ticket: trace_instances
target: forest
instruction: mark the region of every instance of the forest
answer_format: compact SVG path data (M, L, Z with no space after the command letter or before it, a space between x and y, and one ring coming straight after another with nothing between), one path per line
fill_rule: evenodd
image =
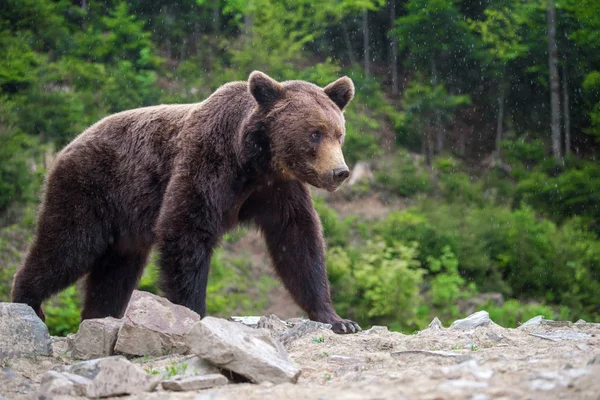
M322 86L346 74L356 83L356 97L346 111L347 135L344 150L349 167L367 161L374 176L347 186L332 198L315 191L314 201L322 221L327 244L327 267L337 312L367 327L378 324L408 333L424 327L437 315L445 323L460 316L466 303L488 310L494 322L513 327L537 314L552 319L600 321L600 0L247 0L100 0L3 0L0 7L0 301L9 301L12 281L33 234L44 177L57 152L91 124L114 112L155 104L201 102L226 81L246 80L251 71L260 70L279 80L304 79ZM231 252L250 229L229 233L212 261L207 312L213 315L262 315L271 289L279 284L271 273L257 276L252 258ZM81 299L75 285L44 304L50 333L61 336L77 330ZM157 293L158 254L154 254L139 287ZM370 198L390 211L371 216L355 205ZM352 212L341 212L332 202L345 203ZM489 294L501 294L503 302L491 301Z

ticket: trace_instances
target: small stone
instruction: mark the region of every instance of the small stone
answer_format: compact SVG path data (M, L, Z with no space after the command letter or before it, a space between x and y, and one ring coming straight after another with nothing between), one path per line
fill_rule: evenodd
M258 323L262 317L258 316L231 316L230 319L232 321L244 324L245 325L252 328L257 328Z
M487 336L492 340L496 341L500 341L504 339L506 339L506 337L500 334L498 334L494 332L487 332Z
M442 330L443 328L443 326L441 322L438 317L435 317L431 322L428 327L427 329L436 330Z
M166 299L150 293L135 290L123 318L123 324L119 331L114 353L136 356L152 355L157 356L171 354L186 354L190 351L186 344L185 337L195 322L200 321L200 316L196 313L183 306L173 304Z
M333 356L329 356L327 360L330 362L342 364L359 364L364 363L367 361L363 358L357 357L352 357L336 355L331 355Z
M76 334L71 334L67 336L68 351L71 351L71 357L76 359L87 360L105 357L112 355L116 343L119 330L123 323L122 320L110 317L99 319L89 319L82 321Z
M573 340L581 340L588 339L592 337L592 335L586 333L580 332L568 331L562 330L564 331L550 331L531 333L529 335L552 341Z
M600 365L600 354L596 354L590 361L588 361L587 365Z
M540 324L546 326L558 328L559 327L569 327L574 324L570 321L560 321L548 320L544 319L540 321Z
M283 321L273 314L269 314L261 317L260 318L257 323L257 328L262 329L266 329L271 332L273 336L277 338L289 330L289 326Z
M457 379L453 380L450 380L443 383L437 388L442 391L444 390L459 389L483 389L488 387L488 382L481 382L462 379Z
M544 318L541 314L530 319L524 323L519 326L518 329L521 329L531 327L539 326Z
M284 347L265 330L261 329L253 329L241 324L213 317L205 317L193 327L187 338L191 350L199 357L207 360L218 367L232 371L243 376L256 383L267 381L278 383L291 382L296 384L301 371L291 364Z
M488 326L491 322L489 315L487 311L480 311L470 315L466 318L454 321L449 328L452 329L467 330L476 328L482 326Z
M311 334L323 329L326 330L331 330L331 325L318 322L314 321L307 321L296 325L280 337L281 342L286 346L299 339L309 334Z
M120 355L94 360L81 362L72 366L68 370L69 373L81 376L91 381L86 390L87 397L104 397L153 391L160 381L160 378L146 373L141 367L129 361Z
M163 389L173 391L189 391L205 389L224 385L229 382L226 377L220 374L212 374L208 375L185 377L179 377L172 379L163 381L162 384Z
M374 176L368 161L358 161L354 166L350 177L347 183L348 186L353 186L358 182L364 180L370 181L373 180Z
M582 319L580 319L576 321L575 324L578 325L582 325L586 324L586 321Z
M380 326L374 325L368 330L364 331L363 335L364 334L371 335L371 334L375 334L388 333L389 331L387 326Z
M29 305L16 303L0 303L0 359L28 356L50 356L52 352L50 336L46 326Z

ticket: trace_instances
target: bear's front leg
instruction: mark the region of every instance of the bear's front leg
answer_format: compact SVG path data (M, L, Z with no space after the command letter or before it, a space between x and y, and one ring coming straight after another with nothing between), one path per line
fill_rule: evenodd
M246 218L252 218L263 232L276 271L298 305L306 311L310 319L331 324L335 333L355 333L361 331L359 325L352 321L341 318L335 311L331 300L328 280L325 265L324 242L320 223L307 188L299 181L289 181L255 194L247 203L242 212L247 213Z
M158 246L160 254L161 288L167 298L172 302L186 307L196 312L203 318L206 313L206 290L211 257L222 231L219 221L220 211L212 208L204 195L193 190L193 185L188 185L176 177L170 184L164 199L157 225Z

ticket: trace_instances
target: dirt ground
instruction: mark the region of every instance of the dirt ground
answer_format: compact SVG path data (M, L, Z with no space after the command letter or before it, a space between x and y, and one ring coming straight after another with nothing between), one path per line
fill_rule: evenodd
M221 388L192 392L175 393L160 391L128 397L138 399L255 399L259 400L282 399L465 399L476 400L499 399L600 399L600 324L549 323L545 325L518 329L505 329L494 324L467 331L428 328L411 336L376 328L356 335L337 335L325 329L291 343L287 348L291 361L303 371L298 384L229 384ZM49 369L61 369L74 362L66 357L64 342L54 344L54 357L47 358L11 360L3 366L0 375L0 398L14 399L33 398L42 376ZM172 362L177 356L158 359L143 358L136 361L145 366Z

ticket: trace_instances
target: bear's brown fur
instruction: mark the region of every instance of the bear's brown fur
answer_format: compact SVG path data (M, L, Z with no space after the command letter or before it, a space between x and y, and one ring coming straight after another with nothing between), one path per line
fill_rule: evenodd
M89 128L61 151L47 177L35 238L22 268L15 278L12 301L30 304L43 319L41 302L87 274L82 318L121 317L142 272L152 245L157 245L161 255L161 282L164 293L172 302L186 306L204 316L207 279L212 252L224 233L239 223L253 223L263 232L275 267L285 286L311 319L332 324L335 332L348 333L360 330L356 323L340 318L333 309L326 275L322 229L305 183L333 191L349 174L341 150L345 132L342 110L353 97L354 87L350 78L341 78L323 89L303 81L278 82L255 70L247 81L225 84L201 104L163 105L126 111L107 117Z

